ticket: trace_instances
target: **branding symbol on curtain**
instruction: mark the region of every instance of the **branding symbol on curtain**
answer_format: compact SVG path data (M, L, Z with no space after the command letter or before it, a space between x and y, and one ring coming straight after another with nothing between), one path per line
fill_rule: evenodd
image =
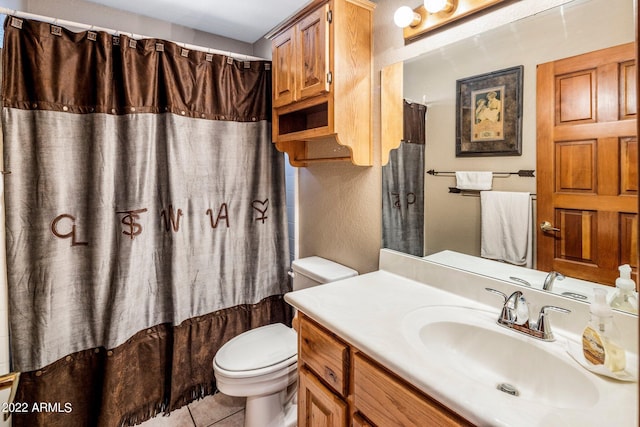
M169 205L168 210L162 210L160 216L163 220L164 218L165 229L168 233L173 226L173 232L178 232L180 224L180 219L183 215L182 209L178 209L176 214L174 212L173 205Z
M266 213L268 209L268 205L269 201L267 198L265 201L255 200L252 202L252 206L254 210L258 211L261 215L261 216L255 218L255 221L262 221L263 225L267 218Z
M61 239L71 239L71 246L85 246L89 244L88 242L80 242L77 237L76 218L69 214L61 214L54 218L51 224L51 231L53 235ZM132 210L117 211L117 215L124 215L121 220L122 228L122 233L132 240L143 233L143 224L140 222L142 213L146 213L149 209L144 208ZM174 209L173 205L169 205L167 209L163 209L160 213L161 224L166 232L178 232L180 228L180 221L184 214L182 209ZM207 209L206 214L209 217L211 229L216 229L222 220L225 222L226 228L230 228L230 222L227 203L222 203L219 208L216 215L212 209ZM253 220L264 224L269 217L267 215L269 199L262 200L253 200L252 207L257 213ZM64 232L68 228L70 222L70 231Z
M125 214L121 221L125 228L122 232L124 234L130 236L131 240L142 233L143 228L141 224L137 223L137 221L140 217L140 213L148 212L146 208L141 209L125 211L119 211L115 213L120 214Z
M211 228L215 229L218 225L219 221L223 219L226 223L226 227L229 228L229 222L227 204L223 203L220 207L217 216L214 222L213 212L211 208L206 211L206 215L209 215L210 219Z
M393 202L393 207L397 209L401 209L401 202L403 202L401 193L390 192ZM416 194L412 192L408 192L410 193L406 193L406 196L403 198L406 199L406 206L408 210L409 206L415 204L416 200Z
M67 214L63 214L58 216L52 221L51 226L51 230L53 234L57 237L62 239L66 239L71 238L72 241L71 246L84 246L88 245L88 242L78 242L76 238L76 225L75 223L76 219L74 216ZM71 231L65 234L61 233L58 228L59 223L66 219L70 220L71 224Z

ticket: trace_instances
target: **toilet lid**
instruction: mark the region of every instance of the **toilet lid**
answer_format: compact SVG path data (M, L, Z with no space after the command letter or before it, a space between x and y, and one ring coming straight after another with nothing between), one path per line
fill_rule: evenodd
M254 370L274 365L292 357L297 354L297 335L295 331L281 323L277 323L250 330L235 337L222 346L215 356L215 362L220 368L230 371L241 371Z

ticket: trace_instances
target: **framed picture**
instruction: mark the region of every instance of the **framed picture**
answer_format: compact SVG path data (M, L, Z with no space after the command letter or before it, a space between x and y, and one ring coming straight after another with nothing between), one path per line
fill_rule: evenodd
M491 156L518 156L522 154L521 140L522 116L522 88L523 66L510 68L468 78L457 80L456 85L456 157Z

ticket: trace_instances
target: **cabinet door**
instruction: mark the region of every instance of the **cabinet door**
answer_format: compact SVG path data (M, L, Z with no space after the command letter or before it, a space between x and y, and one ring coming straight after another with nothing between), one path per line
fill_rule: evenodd
M328 389L310 372L302 367L299 371L298 412L298 427L347 427L347 407L346 403Z
M272 86L273 88L273 108L292 103L295 99L295 41L294 36L295 32L295 28L291 28L274 39L273 38L272 44L273 80Z
M330 85L328 77L329 69L329 23L328 19L329 5L321 7L300 21L297 25L297 44L296 48L297 54L297 96L298 100L318 95L329 91Z

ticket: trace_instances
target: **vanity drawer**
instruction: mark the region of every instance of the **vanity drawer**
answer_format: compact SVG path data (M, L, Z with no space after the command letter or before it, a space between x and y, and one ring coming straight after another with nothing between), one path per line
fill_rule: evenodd
M334 335L304 316L301 316L299 325L300 329L299 335L300 339L299 357L303 363L312 371L329 387L344 398L348 392L348 383L347 378L349 354L349 347L341 341L337 339Z
M360 353L356 353L353 359L354 379L354 404L357 410L378 426L387 426L396 425L421 427L428 426L474 426L455 413L449 410L436 401L424 394L414 389L408 384L390 374Z

